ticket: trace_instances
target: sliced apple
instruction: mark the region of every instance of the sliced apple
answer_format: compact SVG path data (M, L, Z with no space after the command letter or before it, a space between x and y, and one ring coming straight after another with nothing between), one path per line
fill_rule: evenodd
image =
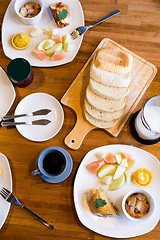
M101 182L107 185L109 185L111 183L113 176L111 175L106 175L108 176L104 176L101 180Z
M54 44L53 47L52 47L45 52L47 52L47 56L52 56L55 51L62 51L62 43L56 43L58 44Z
M97 151L96 156L100 158L104 158L106 155L106 153L104 152L98 152Z
M98 177L102 178L107 175L114 175L115 171L116 171L116 167L114 165L110 164L104 164L106 165L102 165L98 171L97 173Z
M127 159L123 158L120 164L120 166L126 167L127 169L128 165Z
M113 180L110 184L108 189L109 191L113 191L120 188L121 186L122 188L122 186L125 182L125 177L123 173L120 177L115 180Z
M118 166L115 173L113 177L113 180L116 180L118 178L125 172L126 168L127 167Z
M135 163L135 160L134 159L130 159L128 162L128 167L126 169L125 173L126 181L127 185L130 184L131 181L132 169Z
M64 43L63 47L64 51L67 51L68 52L74 49L74 45L70 43Z
M120 164L122 160L122 158L121 154L117 154L113 157L115 157L117 163Z
M52 48L55 43L52 39L46 39L42 41L38 44L37 49L40 50L47 50L51 48L51 46Z

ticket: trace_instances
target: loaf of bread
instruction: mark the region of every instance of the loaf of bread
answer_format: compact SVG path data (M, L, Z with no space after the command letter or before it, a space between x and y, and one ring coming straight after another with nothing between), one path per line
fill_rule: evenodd
M106 129L114 127L117 121L123 114L127 99L130 90L131 68L132 70L133 56L126 52L121 48L117 46L112 42L108 41L105 46L98 50L95 54L92 61L90 69L90 76L89 83L86 89L86 95L84 105L84 114L87 120L93 125L100 128L106 128Z

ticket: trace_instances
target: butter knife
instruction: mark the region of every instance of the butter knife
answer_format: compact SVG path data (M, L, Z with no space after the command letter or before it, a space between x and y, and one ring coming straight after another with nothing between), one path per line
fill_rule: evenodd
M52 111L49 109L40 109L42 110L38 110L31 113L26 114L22 114L10 116L5 116L1 119L3 120L6 121L4 120L9 120L20 117L31 116L46 115L50 112Z
M41 120L37 120L28 122L1 122L1 126L6 126L6 127L18 125L44 125L44 126L50 123L52 121L45 119L39 119Z

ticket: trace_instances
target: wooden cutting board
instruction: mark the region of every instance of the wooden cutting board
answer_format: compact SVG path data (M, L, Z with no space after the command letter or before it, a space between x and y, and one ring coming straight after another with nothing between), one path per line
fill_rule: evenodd
M154 78L157 72L157 68L152 64L130 51L124 47L113 41L111 39L105 38L99 44L91 56L77 76L64 95L61 100L61 104L62 103L67 106L72 108L75 112L77 116L77 120L75 125L72 131L66 136L65 140L65 144L69 147L75 150L79 148L83 140L87 133L96 128L98 128L92 125L85 119L83 111L84 105L85 90L89 82L90 66L91 62L96 51L102 47L109 41L113 44L124 50L125 52L130 53L133 57L133 64L131 76L131 88L130 93L127 99L127 102L124 113L117 121L113 128L106 129L112 136L117 137L127 120L130 116L133 111Z

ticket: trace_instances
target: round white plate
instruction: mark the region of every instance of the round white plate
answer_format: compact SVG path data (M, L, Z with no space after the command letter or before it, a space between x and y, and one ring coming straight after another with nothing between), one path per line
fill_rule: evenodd
M83 225L95 232L109 237L120 238L126 238L135 237L146 233L151 231L157 224L160 218L160 205L159 207L160 199L159 177L160 175L160 164L157 158L151 154L145 151L135 147L126 145L110 145L97 148L87 153L80 165L75 179L74 188L74 200L75 206L79 219ZM144 222L134 222L125 217L122 211L121 204L123 196L129 191L135 189L140 189L132 182L127 186L126 184L118 190L112 191L107 191L107 186L100 183L100 181L98 177L92 174L87 170L86 165L91 162L97 160L96 153L101 151L110 152L114 154L118 152L126 152L132 154L132 158L136 160L133 171L139 168L144 167L150 169L153 174L153 181L151 185L147 188L144 189L149 192L153 197L155 201L155 209L152 217ZM119 216L115 217L102 218L95 215L91 212L86 201L86 194L89 189L97 186L101 186L107 193L111 201L118 208L119 212Z
M27 96L23 99L21 100L17 106L15 111L15 115L21 114L24 113L29 113L42 109L49 109L52 111L46 115L40 116L23 117L17 118L16 117L15 122L26 122L41 119L47 119L51 121L48 125L44 126L40 125L16 125L17 129L21 135L30 140L39 142L48 140L56 135L60 130L63 124L64 118L64 113L62 107L57 99L50 95L45 93L34 93Z
M16 56L21 57L26 59L30 62L31 66L42 67L50 67L62 65L72 61L75 57L80 47L82 42L83 36L78 37L74 42L74 49L69 52L65 52L66 56L63 60L56 61L52 61L48 59L43 60L45 61L40 61L38 57L32 52L37 47L38 43L44 39L46 39L49 37L46 35L42 36L39 38L31 38L31 44L27 49L23 50L18 50L12 47L10 41L11 37L17 33L21 32L29 34L31 26L23 24L19 19L14 10L14 6L15 0L12 0L9 5L7 9L3 20L2 29L2 44L5 55L11 59L18 57ZM50 4L58 2L57 0L44 0L44 10L43 15L39 23L35 24L44 29L58 29L59 35L63 36L68 33L70 33L76 28L84 25L84 17L82 8L80 2L77 0L63 0L63 4L64 3L68 4L70 11L70 25L61 29L57 27L49 8Z
M4 187L12 192L12 177L9 163L7 157L1 153L0 154L0 167L2 170L2 175L0 177L0 190ZM3 199L3 198L0 194L0 227L1 229L7 217L10 207L10 203Z
M0 67L0 118L1 120L3 116L5 116L11 107L15 99L16 94L13 86L10 80L5 71L4 71L2 67Z

